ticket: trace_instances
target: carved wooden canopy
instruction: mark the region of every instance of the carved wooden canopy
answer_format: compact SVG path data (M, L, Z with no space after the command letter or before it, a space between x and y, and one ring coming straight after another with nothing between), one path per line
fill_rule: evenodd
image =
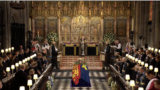
M90 17L95 16L100 16L102 18L108 16L116 17L121 16L130 16L130 1L32 1L32 11L31 15L33 18L39 16L46 17L55 16L59 18L62 16L69 16L71 17L81 15Z

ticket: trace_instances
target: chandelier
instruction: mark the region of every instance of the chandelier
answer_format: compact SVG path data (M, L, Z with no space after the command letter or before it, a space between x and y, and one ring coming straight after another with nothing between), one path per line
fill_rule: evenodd
M14 0L10 2L10 4L11 8L16 9L24 9L25 7L24 1L20 1L18 0L16 1Z

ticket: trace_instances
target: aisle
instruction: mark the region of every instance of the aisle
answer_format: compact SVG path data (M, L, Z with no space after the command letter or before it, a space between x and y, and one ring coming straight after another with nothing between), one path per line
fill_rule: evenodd
M100 60L100 56L85 56L84 58L87 63L89 71L90 70L102 70L102 66L103 66L101 61ZM60 70L72 70L73 66L75 62L76 61L81 57L77 56L62 56L62 60L60 64Z
M54 84L52 88L52 90L111 90L107 84L106 78L107 72L103 72L102 70L90 70L89 75L90 77L91 87L71 87L71 76L72 78L71 70L54 70L54 72L52 73L55 77Z

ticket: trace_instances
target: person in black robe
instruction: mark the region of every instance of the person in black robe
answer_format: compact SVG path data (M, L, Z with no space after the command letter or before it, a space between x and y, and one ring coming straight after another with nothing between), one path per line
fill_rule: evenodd
M108 41L107 43L106 41L106 47L104 51L105 53L105 65L108 65L109 64L111 59L111 54L110 56L111 52L111 48Z
M20 67L20 70L15 74L16 86L16 90L19 90L20 85L21 86L25 86L25 90L28 90L27 82L28 78L27 77L27 73L24 72L25 68L25 65L23 63Z
M58 67L57 58L58 52L58 50L55 46L55 42L53 42L51 47L52 55L52 66L56 66L56 70Z

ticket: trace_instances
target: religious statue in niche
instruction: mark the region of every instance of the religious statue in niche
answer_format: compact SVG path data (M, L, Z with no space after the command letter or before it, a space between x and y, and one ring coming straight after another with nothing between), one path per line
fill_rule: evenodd
M72 22L73 28L72 33L88 33L89 32L88 29L89 31L88 27L89 25L88 21L88 17L86 17L79 15L81 16L73 17L73 24Z

